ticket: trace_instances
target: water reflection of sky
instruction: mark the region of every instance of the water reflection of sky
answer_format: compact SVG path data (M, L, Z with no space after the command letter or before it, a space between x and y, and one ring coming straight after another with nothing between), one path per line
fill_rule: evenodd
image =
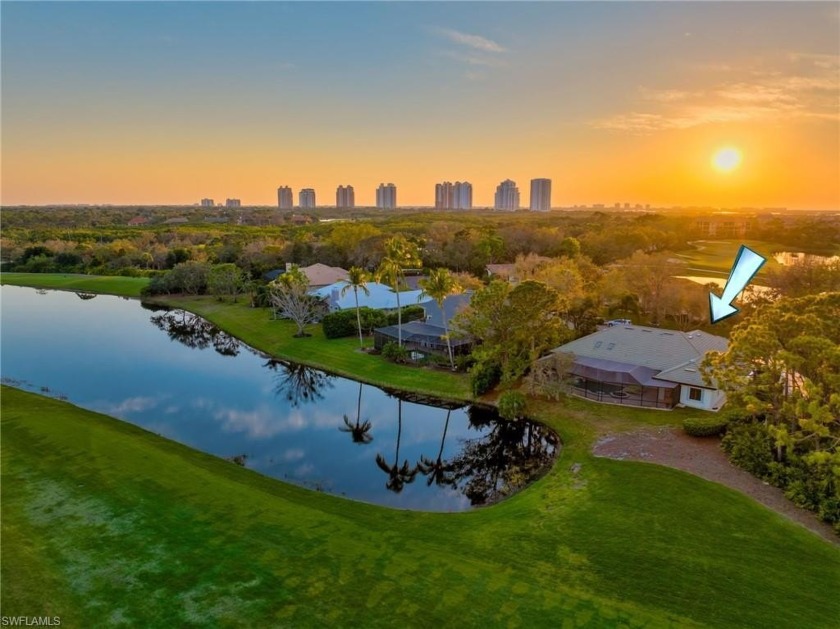
M129 421L169 438L225 458L246 455L246 466L272 477L364 501L404 508L447 511L468 509L470 502L460 489L429 485L421 472L397 494L384 488L390 476L375 463L379 454L389 466L407 461L412 468L423 458L436 460L446 428L442 460L457 460L467 439L502 439L512 461L524 460L524 437L503 435L491 425L471 427L466 407L450 411L447 425L447 410L398 400L380 389L267 358L225 336L204 321L185 312L162 313L143 309L137 301L103 295L86 301L71 292L37 292L32 289L4 286L2 292L2 376L66 395L75 404ZM354 443L343 418L355 426L359 410L358 423L370 422L371 443ZM554 446L543 439L533 460L548 460ZM467 483L471 462L460 459L461 486ZM399 460L395 460L399 433Z

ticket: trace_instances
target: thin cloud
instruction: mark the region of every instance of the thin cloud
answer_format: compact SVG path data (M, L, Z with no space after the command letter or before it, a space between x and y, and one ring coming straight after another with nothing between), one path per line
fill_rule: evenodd
M437 28L433 30L439 35L449 40L450 42L483 52L498 53L503 53L508 50L499 44L487 38L477 35L465 33L453 29L443 28Z
M837 106L840 84L837 74L838 60L834 55L794 53L787 56L787 65L770 71L743 67L740 71L748 77L744 80L720 82L703 90L689 91L670 89L651 89L643 87L639 90L640 101L632 111L615 114L589 123L595 128L641 135L646 135L665 130L690 128L710 124L755 121L771 121L801 119L840 121L840 111Z
M500 67L507 64L497 57L492 57L468 52L466 53L458 51L441 51L440 55L456 60L469 66Z

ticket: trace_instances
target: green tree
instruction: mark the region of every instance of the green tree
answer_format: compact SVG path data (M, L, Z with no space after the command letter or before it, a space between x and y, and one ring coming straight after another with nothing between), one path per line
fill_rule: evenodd
M242 272L235 264L231 263L212 265L209 272L207 282L208 291L220 300L229 295L236 303L238 295L245 289L245 283Z
M354 293L360 347L364 346L363 345L362 329L358 295L359 289L366 295L371 294L366 285L369 280L369 276L365 270L354 266L348 270L348 278L342 281L344 285L341 290L342 297L348 291L352 289Z
M168 282L174 292L183 292L192 295L202 294L206 291L210 265L204 262L191 260L186 262L176 264L169 273L168 278Z
M419 284L423 292L422 295L427 295L433 299L437 304L441 311L442 315L450 365L453 370L455 366L450 337L448 317L444 308L444 303L447 296L457 293L460 289L460 287L449 270L444 268L439 268L431 270L427 278L420 280Z
M418 268L422 265L417 245L409 241L403 235L397 235L387 240L385 244L385 253L377 273L377 279L391 286L396 295L398 318L398 345L402 347L402 331L401 327L402 317L400 302L400 290L403 284L405 269L410 268Z
M572 336L563 319L561 309L561 301L556 291L542 283L530 280L520 283L515 288L506 282L495 280L474 294L469 307L455 318L457 327L477 339L481 344L472 352L478 363L496 364L500 366L502 382L509 383L525 373L542 354Z
M527 403L526 397L520 391L509 391L503 392L499 399L498 406L500 416L506 419L514 421L525 418Z

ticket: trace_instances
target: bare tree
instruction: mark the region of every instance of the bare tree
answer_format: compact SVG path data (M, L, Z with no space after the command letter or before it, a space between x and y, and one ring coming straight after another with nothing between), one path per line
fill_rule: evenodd
M280 317L287 318L295 322L297 326L296 337L308 336L305 332L305 326L316 321L323 312L323 304L321 300L308 293L308 277L295 266L269 284L269 297L273 310L275 318Z

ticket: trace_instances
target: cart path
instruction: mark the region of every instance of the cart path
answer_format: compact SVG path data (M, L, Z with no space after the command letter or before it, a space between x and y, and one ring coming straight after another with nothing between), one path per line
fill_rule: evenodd
M642 461L659 464L685 471L710 481L718 483L741 492L774 511L796 522L832 543L840 545L840 538L827 523L821 522L814 513L798 507L786 498L782 490L772 486L731 464L720 447L720 438L697 438L689 436L680 428L662 427L623 433L609 434L600 438L593 448L593 453L597 456L620 460Z

